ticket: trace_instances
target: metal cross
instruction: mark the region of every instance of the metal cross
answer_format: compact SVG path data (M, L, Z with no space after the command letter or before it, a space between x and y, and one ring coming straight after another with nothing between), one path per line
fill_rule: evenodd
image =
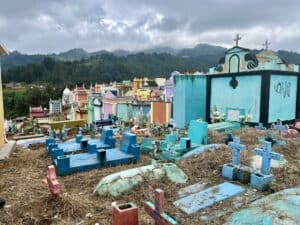
M238 45L239 40L241 40L241 36L240 38L239 34L236 34L236 36L233 40L235 41L236 45L237 47Z
M265 50L268 50L268 46L269 47L271 43L267 40L261 45L265 46Z

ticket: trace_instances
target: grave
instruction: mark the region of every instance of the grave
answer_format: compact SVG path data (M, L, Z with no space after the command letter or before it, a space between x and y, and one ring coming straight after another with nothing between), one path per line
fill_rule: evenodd
M181 159L182 155L202 145L203 145L207 144L208 140L208 136L207 123L202 121L192 120L190 123L187 137L181 137L179 143L176 143L177 138L176 134L170 134L166 136L166 140L160 143L159 149L161 152L160 157L164 160L177 160Z
M240 116L245 114L245 111L241 109L235 108L228 108L227 106L226 111L226 120L222 122L213 123L208 125L208 129L214 130L220 132L226 132L236 130L241 128L240 117Z
M218 202L223 201L229 198L231 198L245 191L246 190L242 187L238 185L227 182L224 182L224 183L217 185L196 193L189 195L178 200L174 202L174 205L184 212L189 215L197 212L202 209L209 207Z
M261 170L260 172L256 172L251 174L250 182L250 186L251 186L259 190L264 191L268 190L270 184L274 177L271 173L271 159L278 160L282 160L282 155L278 153L272 152L272 146L270 142L265 141L263 144L263 148L262 149L258 148L254 149L253 152L256 155L262 156L262 161Z
M257 54L253 54L250 50L239 46L235 46L228 50L215 67L210 68L208 73L200 75L198 74L179 74L174 75L174 105L173 114L175 122L179 128L183 128L190 120L200 118L210 122L213 117L212 109L216 107L218 111L225 114L227 108L243 110L245 112L240 116L251 115L251 122L256 123L271 124L279 118L287 122L293 120L299 115L300 109L297 104L299 101L299 86L297 82L299 74L299 66L295 65L287 65L275 52L268 50L264 50ZM210 128L220 130L235 128L225 121L218 124L213 124ZM288 90L288 95L285 91Z
M141 145L141 152L149 153L154 151L153 144L155 144L155 140L154 142L151 138L147 137L143 137L145 138L142 138Z
M154 205L152 202L146 201L144 203L144 208L148 215L150 215L153 219L155 223L155 225L177 225L178 223L171 217L165 213L163 212L164 198L164 194L163 190L159 189L156 189L155 192L155 200Z
M59 175L65 175L77 172L85 171L96 168L100 168L109 166L113 166L135 162L140 159L140 147L136 143L136 135L129 133L125 133L122 137L120 144L120 149L113 148L111 149L97 149L96 144L88 144L88 153L83 153L68 155L63 155L63 152L58 148L54 149L55 156L53 160ZM53 143L51 148L53 149Z
M178 167L172 163L160 163L152 159L152 164L150 165L120 171L101 178L96 187L95 187L93 192L98 194L102 196L109 194L115 197L121 195L125 192L132 190L134 186L142 185L145 180L149 181L167 178L168 180L177 184L184 184L188 179L187 175Z
M300 208L300 188L292 188L290 189L286 189L277 193L269 195L251 203L248 207L234 213L227 219L226 223L227 225L246 224L262 224L266 225L279 224L300 224L300 218L299 214Z
M278 140L280 139L275 139L272 131L270 131L268 132L266 137L260 137L259 140L260 143L263 143L264 141L271 142L272 148L275 145L279 145L281 146L286 144L286 141L282 139Z
M222 168L222 177L229 180L238 180L244 183L248 184L250 180L250 177L251 169L248 167L240 165L240 152L246 149L246 146L240 143L240 138L235 136L233 142L229 142L229 145L232 149L232 163L228 164L224 164Z
M55 144L57 144L56 148L61 149L63 150L64 154L69 154L78 151L83 150L87 150L89 144L90 145L96 145L96 149L105 149L114 148L115 146L115 139L113 136L113 132L112 130L108 128L104 128L102 132L100 140L96 139L83 139L83 137L80 133L76 135L75 141L59 142ZM51 149L52 151L53 147L49 147L50 143L53 144L53 140L55 140L50 138L46 140L46 143L47 149L50 155L52 155Z

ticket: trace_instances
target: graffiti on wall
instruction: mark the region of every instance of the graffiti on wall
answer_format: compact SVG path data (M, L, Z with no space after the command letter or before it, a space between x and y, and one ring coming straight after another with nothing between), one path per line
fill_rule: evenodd
M274 88L275 92L281 95L282 95L283 98L290 97L291 95L291 82L283 81L281 82L277 82L274 86Z

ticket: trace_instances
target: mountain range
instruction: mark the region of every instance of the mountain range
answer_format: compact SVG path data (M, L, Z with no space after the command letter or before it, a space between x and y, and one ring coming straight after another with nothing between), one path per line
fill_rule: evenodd
M32 54L34 55L23 54L17 51L12 51L9 55L2 58L2 65L4 69L6 69L17 66L21 66L29 64L34 64L41 63L45 57L49 57L56 60L69 61L73 61L78 60L87 59L93 56L98 56L106 54L112 54L118 57L127 57L128 55L132 55L141 53L148 54L169 54L176 57L183 58L196 58L202 61L207 62L217 62L224 54L227 49L222 47L206 44L199 44L192 48L175 49L170 47L159 47L148 49L141 51L131 51L120 49L110 52L106 50L102 50L94 52L89 52L81 48L77 48L73 49L57 54ZM296 52L292 52L283 50L279 50L277 53L289 63L300 64L300 54ZM260 50L258 50L252 50L256 52Z

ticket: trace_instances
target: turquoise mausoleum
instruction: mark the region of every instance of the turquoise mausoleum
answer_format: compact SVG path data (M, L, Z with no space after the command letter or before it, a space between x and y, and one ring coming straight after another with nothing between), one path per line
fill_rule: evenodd
M235 46L228 50L215 67L209 69L209 73L185 74L179 74L174 76L174 119L178 127L182 128L188 124L190 120L202 118L210 123L213 110L216 109L223 114L226 121L238 121L241 116L251 115L251 122L256 123L261 122L265 125L272 123L279 119L286 122L291 122L300 116L300 94L299 89L300 79L299 66L287 63L274 52L270 50L264 50L254 55L249 49L238 46Z

